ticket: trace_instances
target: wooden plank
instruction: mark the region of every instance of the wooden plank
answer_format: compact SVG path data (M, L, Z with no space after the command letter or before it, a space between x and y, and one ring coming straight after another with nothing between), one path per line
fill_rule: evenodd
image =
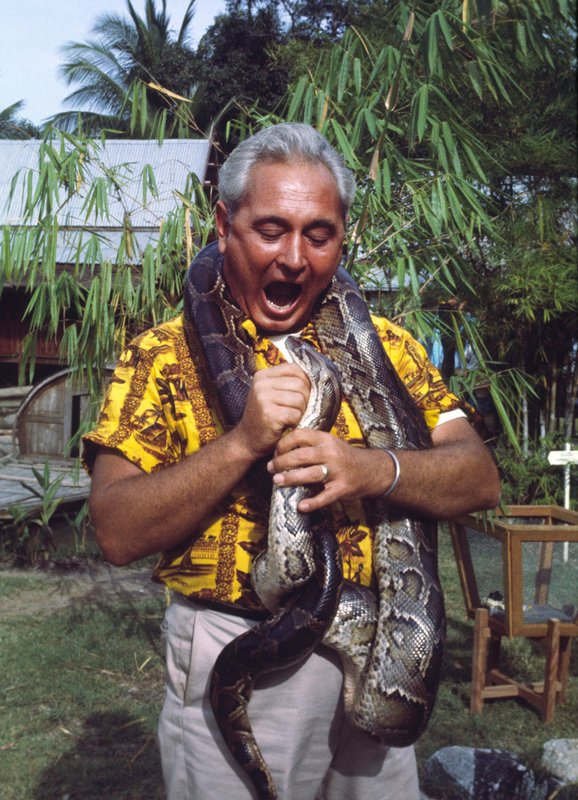
M0 464L0 520L6 522L14 518L9 509L14 506L31 511L41 508L41 501L31 489L41 489L32 471L33 467L40 472L44 471L45 462L36 459L22 460L16 457L7 460L3 460ZM62 481L56 492L56 497L60 499L60 507L86 499L90 490L90 477L73 461L65 462L61 460L54 462L48 459L51 479L62 477Z
M489 615L487 609L478 607L475 611L475 616L474 639L472 661L472 681L470 707L470 713L481 713L483 709L484 689L486 681L486 673L488 642L490 635L490 631L488 625L488 619Z

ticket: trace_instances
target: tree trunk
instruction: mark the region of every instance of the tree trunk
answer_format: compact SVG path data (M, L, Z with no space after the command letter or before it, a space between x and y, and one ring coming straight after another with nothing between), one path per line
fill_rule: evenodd
M553 354L550 366L549 412L548 419L548 432L551 434L556 433L557 429L557 394L559 373L558 364L558 359L557 354Z
M564 420L564 436L566 442L570 441L573 434L574 421L576 402L578 391L578 354L575 346L570 349L569 355L568 376Z

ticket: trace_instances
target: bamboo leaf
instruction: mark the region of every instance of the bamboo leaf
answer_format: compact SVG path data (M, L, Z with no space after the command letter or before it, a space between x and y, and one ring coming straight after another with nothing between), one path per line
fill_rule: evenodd
M489 388L490 395L498 416L510 443L518 453L521 453L521 448L519 444L517 436L511 423L510 418L505 407L500 393L494 383L490 383Z
M308 83L307 77L304 76L298 80L293 91L290 104L288 109L287 116L288 120L295 120L297 116L297 112L299 108Z
M358 98L361 94L362 88L362 75L361 62L359 58L355 57L353 64L353 70L354 86L356 95Z
M314 89L313 85L309 85L306 90L304 99L303 120L306 124L311 124L313 117L314 93Z
M420 143L424 136L427 120L429 89L428 84L423 84L417 91L412 100L411 129L413 133L411 137L413 142L416 138Z
M353 150L347 137L338 121L333 118L331 120L331 126L334 132L340 147L345 157L345 161L351 165L355 164L355 156Z
M485 184L487 183L487 177L480 164L469 145L464 141L462 139L462 148L468 159L470 165L482 183Z
M483 97L483 91L481 79L480 70L478 64L471 61L467 63L467 70L470 80L470 82L474 90L480 99L484 98Z
M340 65L337 90L337 99L338 103L342 102L348 80L349 74L350 59L348 54L346 51Z
M453 52L454 46L452 34L450 28L443 12L440 8L436 13L439 26L445 41L446 45L449 50Z
M392 48L387 48L383 47L380 51L375 61L370 75L368 81L368 85L373 85L379 75L383 81L384 80L392 75L390 73L387 69L385 75L382 74L387 57L389 51L391 54Z
M391 176L389 164L388 159L384 158L381 165L382 179L381 183L382 187L382 191L384 196L384 200L387 206L389 206L391 202L392 187L391 184Z
M370 109L364 108L362 113L369 132L374 140L377 140L379 137L379 133L377 125L377 119L375 115Z
M518 23L516 26L516 35L518 43L523 54L526 55L528 50L525 27L524 23Z
M426 66L426 74L429 78L437 72L438 48L437 16L434 14L429 19L426 27L427 35Z

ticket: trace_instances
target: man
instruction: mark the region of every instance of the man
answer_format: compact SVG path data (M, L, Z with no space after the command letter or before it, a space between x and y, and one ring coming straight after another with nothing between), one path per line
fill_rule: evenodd
M163 553L154 575L174 591L164 624L167 641L167 693L158 731L169 800L250 799L251 786L224 746L207 700L207 684L214 661L224 645L254 624L263 614L249 580L252 561L266 539L267 513L254 467L265 459L274 485L322 485L319 493L301 501L301 512L329 509L343 553L345 577L371 585L371 538L362 501L388 494L392 507L440 520L498 504L499 480L490 456L415 340L383 319L373 320L384 347L430 427L433 447L422 451L398 450L393 458L385 451L362 447L363 436L346 398L331 433L296 429L310 393L309 380L297 365L286 362L281 353L285 335L296 332L316 343L316 310L341 261L346 217L354 192L353 177L327 142L308 125L284 124L261 131L236 149L221 170L216 219L225 295L240 312L235 335L251 352L256 368L240 417L225 430L204 363L212 357L186 335L182 317L141 335L122 356L94 433L85 438L87 464L93 466L91 512L100 546L111 563L121 565L154 553ZM342 677L337 657L321 646L303 664L258 681L249 707L253 731L282 798L370 800L418 798L413 748L385 748L344 722L340 698Z

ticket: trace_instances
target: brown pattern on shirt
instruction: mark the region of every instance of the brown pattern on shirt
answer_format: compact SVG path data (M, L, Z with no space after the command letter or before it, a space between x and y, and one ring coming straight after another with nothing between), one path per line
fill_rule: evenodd
M238 515L230 511L223 517L219 542L219 555L216 575L215 598L224 601L229 601L233 594L233 583L235 578L236 560L236 547L239 530L239 526L240 520Z
M218 435L215 418L208 403L207 398L201 387L199 374L193 362L183 329L183 333L175 338L174 342L177 359L181 367L185 385L191 406L201 445L203 446L216 439Z
M350 433L350 429L348 425L342 408L340 408L336 419L333 428L333 430L339 439L346 441L349 439Z
M128 358L123 362L123 366L128 364L134 371L131 377L129 387L119 414L119 425L117 431L111 435L107 443L108 447L113 448L118 447L131 436L134 429L133 421L145 393L157 348L145 352L141 351L137 344L133 343L127 349Z

